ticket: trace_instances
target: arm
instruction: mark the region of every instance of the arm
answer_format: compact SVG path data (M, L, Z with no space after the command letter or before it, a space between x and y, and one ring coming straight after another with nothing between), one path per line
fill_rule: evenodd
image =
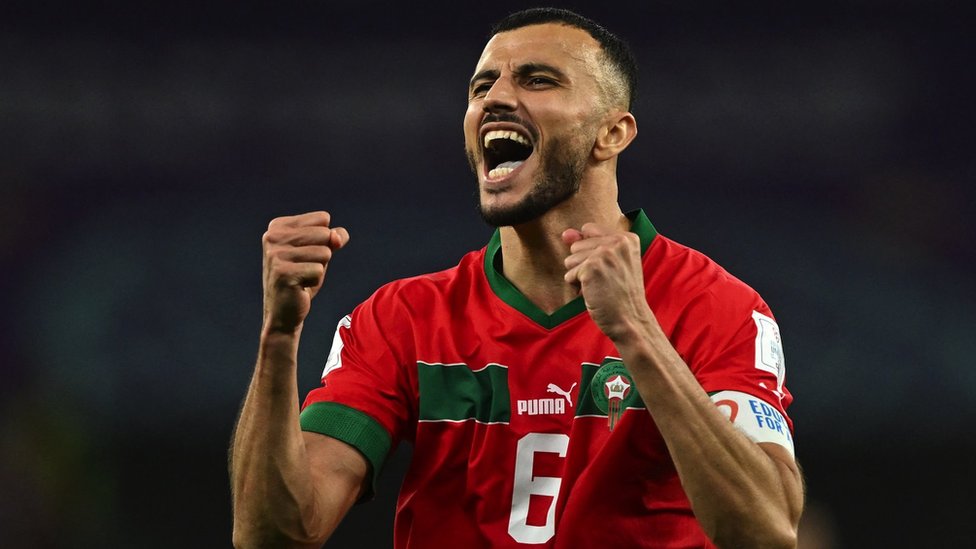
M797 528L803 500L801 475L795 461L784 448L772 443L756 444L739 432L716 408L662 331L645 298L638 238L587 223L580 231L569 229L562 235L572 254L566 259L567 282L579 285L591 317L615 344L666 443L694 512L706 533L719 547L796 547Z
M615 335L613 339L641 395L655 395L644 400L667 444L682 482L696 515L706 532L721 547L795 547L797 526L802 506L802 485L798 467L787 450L774 443L754 443L737 430L716 408L651 316Z
M302 432L299 423L299 398L297 386L297 352L302 327L312 299L321 287L332 252L344 246L349 236L343 228L329 228L330 217L325 211L273 220L263 238L264 260L264 318L256 367L233 437L230 465L234 521L234 545L238 547L318 547L326 540L361 493L368 474L367 461L352 446L326 436Z

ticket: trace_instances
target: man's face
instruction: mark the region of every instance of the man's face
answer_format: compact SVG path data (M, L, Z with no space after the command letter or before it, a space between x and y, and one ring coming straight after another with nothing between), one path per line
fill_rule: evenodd
M494 226L513 225L531 221L576 193L593 146L600 118L604 111L598 86L600 45L584 31L563 25L545 24L525 27L495 35L485 47L469 89L469 103L464 122L465 145L470 164L478 179L480 209L485 221Z

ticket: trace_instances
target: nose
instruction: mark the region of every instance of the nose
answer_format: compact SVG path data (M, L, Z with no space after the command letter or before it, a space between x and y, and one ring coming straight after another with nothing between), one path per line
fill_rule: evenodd
M506 77L500 77L492 83L491 87L485 95L483 106L484 110L489 113L500 112L511 112L517 110L517 102L515 90L511 79Z

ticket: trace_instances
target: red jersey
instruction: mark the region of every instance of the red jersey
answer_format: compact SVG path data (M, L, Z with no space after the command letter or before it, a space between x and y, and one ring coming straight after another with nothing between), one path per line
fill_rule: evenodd
M548 315L536 307L500 274L500 239L497 231L485 248L465 255L454 269L388 283L341 321L321 386L308 394L301 417L302 429L337 437L359 449L372 465L373 483L392 448L404 439L414 445L412 460L399 495L394 536L395 548L611 547L682 548L713 547L693 514L665 443L636 391L628 391L626 375L607 378L608 366L620 365L617 350L586 313L582 297ZM703 255L658 234L642 211L632 214L632 231L640 235L647 300L661 327L706 392L741 391L770 404L771 417L792 429L784 410L793 398L783 386L782 354L777 339L768 346L762 322L773 323L771 313L757 293ZM611 432L605 403L619 390L620 415Z

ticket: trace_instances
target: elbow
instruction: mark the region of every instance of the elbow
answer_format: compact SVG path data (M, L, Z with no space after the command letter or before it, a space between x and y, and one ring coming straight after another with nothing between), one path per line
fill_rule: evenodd
M235 522L232 534L232 544L235 549L244 549L248 547L254 547L256 544L253 538L236 523Z
M306 549L319 548L324 544L325 540L304 540L300 541L289 537L279 536L268 536L256 535L252 532L249 532L235 526L232 536L232 544L235 549L243 549L275 547L299 549Z
M272 541L266 533L262 534L259 530L251 525L235 520L232 535L232 545L237 549L245 549L268 546ZM277 546L281 546L281 540L278 539Z
M243 549L260 546L259 539L254 535L255 533L241 524L235 521L232 533L232 544L235 549Z
M723 529L715 534L712 539L716 546L723 549L796 549L798 542L797 529L789 524L779 525L775 527L770 525L757 525L747 526L743 522L737 527Z
M720 515L708 517L712 520L700 520L705 532L717 547L724 549L796 549L798 545L798 527L802 506L776 505L765 501L752 504L740 502Z
M796 549L798 544L797 530L794 528L783 528L773 532L768 532L766 536L762 539L757 541L756 545L748 545L742 547L767 547L771 549Z
M255 522L235 519L232 534L232 545L237 549L242 549L275 547L301 549L308 548L320 548L329 536L313 534L304 528L280 528L266 523L263 527Z
M276 547L283 548L320 548L327 540L331 532L318 514L314 505L307 505L300 511L294 507L281 503L275 505L271 504L264 498L256 496L243 497L250 492L242 489L232 492L232 546L239 549Z
M702 526L708 536L716 546L722 549L796 549L798 542L798 517L794 517L788 512L769 505L751 506L736 506L734 511L708 520L701 521Z

